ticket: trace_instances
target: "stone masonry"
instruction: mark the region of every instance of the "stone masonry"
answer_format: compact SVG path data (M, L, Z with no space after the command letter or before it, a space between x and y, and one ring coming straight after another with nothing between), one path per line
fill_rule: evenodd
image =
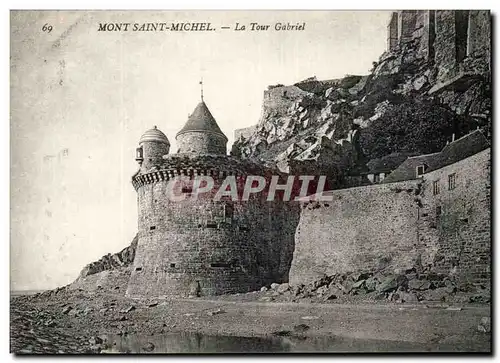
M431 267L434 272L455 276L461 281L476 283L489 283L491 276L490 268L491 256L491 221L490 148L455 163L427 173L420 179L332 191L333 201L309 204L303 207L295 238L295 250L290 275L291 283L307 283L328 274L389 268L402 270L415 267Z

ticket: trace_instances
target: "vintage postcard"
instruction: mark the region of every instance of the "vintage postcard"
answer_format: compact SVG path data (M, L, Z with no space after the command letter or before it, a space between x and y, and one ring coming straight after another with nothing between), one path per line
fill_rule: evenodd
M10 151L11 155L10 308L10 351L15 354L156 353L179 354L230 353L491 352L491 271L492 17L489 10L297 11L286 10L210 11L51 11L11 10L10 15Z

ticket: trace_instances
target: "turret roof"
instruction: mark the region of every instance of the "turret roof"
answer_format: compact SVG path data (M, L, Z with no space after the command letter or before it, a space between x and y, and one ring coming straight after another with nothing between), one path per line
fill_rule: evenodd
M220 129L217 123L204 101L201 101L196 107L191 115L189 116L187 121L183 128L178 132L176 136L188 132L196 131L197 132L205 132L218 134L222 136L227 139L227 138Z
M148 130L142 135L140 139L139 144L146 141L156 141L165 143L169 145L170 145L169 141L166 135L155 126L153 128Z

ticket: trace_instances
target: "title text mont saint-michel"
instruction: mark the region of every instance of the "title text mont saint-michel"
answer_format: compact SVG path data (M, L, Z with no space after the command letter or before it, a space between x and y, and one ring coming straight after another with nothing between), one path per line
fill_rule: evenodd
M300 22L294 23L288 22L276 22L271 24L259 23L255 22L243 23L236 22L235 24L227 25L215 25L209 22L174 22L176 23L160 22L134 23L129 22L116 22L112 23L98 23L98 32L144 32L187 31L201 32L222 30L243 31L303 31L306 27L306 22Z

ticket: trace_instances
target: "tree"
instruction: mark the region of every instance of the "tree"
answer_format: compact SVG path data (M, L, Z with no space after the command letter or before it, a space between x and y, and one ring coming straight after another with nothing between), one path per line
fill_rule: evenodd
M371 158L378 158L396 152L414 152L420 154L426 154L440 151L451 138L453 133L458 138L475 128L475 122L471 119L456 114L437 103L407 100L397 105L392 105L380 118L374 121L360 133L360 144L364 153Z

